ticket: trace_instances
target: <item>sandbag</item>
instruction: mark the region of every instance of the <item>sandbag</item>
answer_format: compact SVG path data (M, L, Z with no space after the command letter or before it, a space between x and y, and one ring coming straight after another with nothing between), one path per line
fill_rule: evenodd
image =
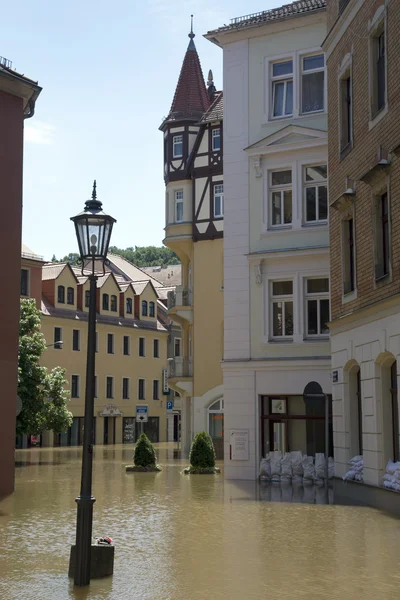
M334 467L335 469L334 459L331 457L329 457L328 462L328 477L329 479L333 479L334 475Z
M303 478L303 474L302 455L301 451L291 451L292 469L292 482L301 482Z
M292 462L290 453L285 453L285 454L282 459L281 464L281 481L290 482L291 482L292 478Z
M315 460L315 477L316 481L320 481L325 479L326 477L326 464L325 455L322 453L316 453Z
M272 481L280 481L281 475L281 470L282 452L280 451L274 451L274 452L270 454L271 472L271 477Z
M270 480L271 478L271 466L269 453L266 457L261 459L260 464L260 478L263 479Z
M315 476L315 470L314 466L313 457L305 455L302 460L303 472L303 484L311 484L314 482Z

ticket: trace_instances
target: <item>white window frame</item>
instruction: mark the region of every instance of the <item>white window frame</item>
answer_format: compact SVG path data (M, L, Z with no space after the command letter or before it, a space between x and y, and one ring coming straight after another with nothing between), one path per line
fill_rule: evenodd
M178 337L175 337L174 340L174 356L175 358L182 357L182 338ZM176 342L179 341L179 354L176 354Z
M212 151L220 151L221 149L221 129L219 128L216 128L212 129L212 135L211 133L212 139ZM218 147L215 147L215 140L218 139Z
M285 278L277 279L272 279L269 281L270 313L270 338L275 341L284 340L292 341L295 334L295 304L294 299L295 283L293 279L289 277ZM273 306L276 303L283 303L282 316L283 328L285 324L286 302L292 302L293 322L292 324L293 328L293 333L287 336L285 332L281 335L274 335ZM292 294L274 295L273 292L273 284L276 283L288 282L289 280L292 284Z
M109 376L107 375L105 379L106 379L105 384L105 393L106 399L114 399L115 395L115 385L114 376ZM111 396L108 396L108 392L107 383L108 378L109 378L113 381L112 382L111 388L112 386L111 392Z
M71 399L79 399L80 397L80 375L78 374L71 374ZM72 385L73 377L76 377L77 379L77 392L76 396L72 396L72 391L73 383Z
M183 201L184 197L182 189L178 190L175 190L175 222L178 223L182 223L184 220L184 206ZM178 220L178 204L182 204L182 218Z
M122 392L121 397L122 395L122 400L129 400L130 398L130 377L122 377ZM127 395L128 396L124 397L124 383L125 379L128 383L127 384Z
M387 23L387 11L385 3L382 3L376 12L373 18L368 25L369 43L368 63L369 79L369 96L370 100L369 105L370 116L369 131L384 117L388 110L388 54L387 50L388 46ZM376 51L377 45L376 41L380 33L384 33L385 37L385 104L379 111L375 105L376 96L375 95L377 83L375 66L376 62Z
M326 88L327 73L326 70L326 60L324 52L321 50L310 52L300 54L299 77L299 115L306 116L320 113L324 113L326 110L327 97ZM309 74L318 73L323 71L324 75L323 88L323 105L322 109L320 109L309 111L303 111L303 76ZM315 57L316 56L322 56L324 60L324 66L314 69L304 71L304 59Z
M327 224L329 211L328 190L328 177L319 179L321 180L306 181L306 169L309 168L321 166L326 166L328 165L322 162L318 163L302 164L303 204L303 223L308 226L323 224ZM316 207L316 220L310 221L307 220L307 189L315 187L316 191L315 201ZM319 219L319 187L326 187L327 193L327 218L323 219Z
M329 276L328 275L324 276L315 276L304 278L305 313L304 321L305 323L305 330L304 334L305 339L314 339L329 338L329 332L321 333L320 328L320 300L328 300L329 304L329 316L331 307L330 304L330 285ZM308 301L317 301L317 322L318 334L310 334L308 330ZM309 281L314 280L322 280L320 279L328 280L328 292L324 292L314 293L308 292L307 286Z
M72 332L72 351L75 352L80 351L81 349L81 334L80 329L73 329ZM76 350L74 347L74 332L77 331L78 333L78 347Z
M270 101L271 105L270 110L270 119L273 120L290 118L294 116L295 98L295 76L294 55L291 55L271 60L269 64L270 92ZM283 111L286 104L287 83L291 81L292 83L292 93L293 97L292 110L291 114L274 115L275 85L283 82L284 84ZM273 76L273 66L276 64L289 62L292 61L292 73L287 75Z
M268 171L268 200L269 208L268 213L270 228L274 229L291 228L293 223L293 188L294 182L292 165L286 167L273 168ZM280 206L281 214L281 220L284 220L284 192L290 190L292 194L292 201L291 210L292 214L290 223L273 224L273 203L272 199L273 193L280 192L281 198ZM284 172L289 170L291 173L291 184L272 185L272 174L278 172Z
M213 205L214 217L217 218L222 218L224 215L224 192L223 183L217 183L213 185ZM220 202L220 209L221 209L217 214L216 207L216 199L219 198ZM217 188L221 188L222 189L217 192Z
M173 136L172 144L173 146L173 159L180 158L184 157L183 156L183 136L182 134L178 134ZM180 145L181 149L180 153L176 151L176 147L178 147ZM178 138L180 138L180 141L177 141Z
M146 398L146 379L144 378L138 378L137 394L138 398L138 400L145 400ZM139 389L140 383L138 382L142 381L143 381L143 396L141 399L140 396Z

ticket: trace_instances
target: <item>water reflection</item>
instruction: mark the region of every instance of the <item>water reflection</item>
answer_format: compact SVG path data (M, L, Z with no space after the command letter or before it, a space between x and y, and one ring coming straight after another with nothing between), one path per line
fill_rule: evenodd
M400 521L372 509L332 505L332 491L327 506L324 488L223 481L223 476L187 476L180 473L188 461L178 457L173 445L159 445L159 462L165 467L161 473L126 474L123 466L131 462L133 446L96 447L94 455L95 536L110 535L116 542L116 560L114 578L92 581L90 589L76 590L67 576L69 548L74 539L76 512L75 498L79 492L81 448L35 449L17 451L17 459L22 465L16 470L16 494L0 503L0 597L9 600L24 598L112 600L117 599L171 600L302 599L392 599L397 597L400 581L397 562L400 551Z

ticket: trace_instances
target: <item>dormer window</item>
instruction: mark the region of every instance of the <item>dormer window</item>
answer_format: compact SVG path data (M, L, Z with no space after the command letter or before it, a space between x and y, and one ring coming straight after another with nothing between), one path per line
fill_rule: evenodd
M143 300L142 303L142 316L147 316L148 314L148 305L147 301Z
M70 287L68 287L67 290L67 304L72 305L74 304L74 288Z
M221 132L219 128L212 130L212 150L215 151L220 151L221 149Z
M132 298L127 298L126 301L126 313L128 314L132 314Z
M177 135L173 137L173 158L181 158L183 155L183 136L181 135Z
M149 316L151 317L155 317L155 304L152 300L150 303L149 301Z
M115 295L111 295L111 311L116 312L117 310L117 296Z
M109 310L109 295L107 294L103 294L102 301L102 306L103 310Z
M59 285L58 288L58 296L57 294L58 299L58 303L65 303L65 287L61 285Z

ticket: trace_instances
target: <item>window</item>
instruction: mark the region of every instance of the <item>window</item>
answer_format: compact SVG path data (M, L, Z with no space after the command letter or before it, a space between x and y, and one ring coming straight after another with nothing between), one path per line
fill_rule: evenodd
M61 285L59 285L58 288L58 303L65 303L65 287Z
M55 327L54 330L54 348L57 349L62 349L62 328L58 327Z
M90 305L90 290L86 290L85 293L85 307L89 307Z
M175 192L175 220L178 224L178 222L183 222L183 190L179 190Z
M212 129L212 149L213 151L217 151L221 150L221 132L219 128L215 128L217 129Z
M146 300L143 300L142 303L142 316L147 316L148 314L148 304Z
M130 355L130 337L128 336L123 336L123 354L127 356L128 355Z
M224 195L223 184L217 184L215 185L214 186L214 217L218 218L219 217L223 217L224 211Z
M107 353L110 354L114 354L114 335L112 334L107 334Z
M283 62L276 62L271 65L272 71L272 117L285 117L293 114L293 60L288 60Z
M143 379L139 379L138 382L138 399L140 400L144 400L145 398L145 380Z
M107 294L103 294L102 299L102 306L103 310L109 310L109 295Z
M149 316L151 317L155 317L155 303L152 301L150 301L149 304Z
M115 295L111 295L111 311L116 312L117 312L117 296Z
M176 135L174 136L173 137L173 158L181 158L183 155L183 136L181 135Z
M71 397L74 398L79 398L79 375L72 375L71 378Z
M132 314L132 298L127 298L126 301L126 313L128 314Z
M272 336L276 338L287 338L293 336L293 281L277 281L272 283Z
M177 338L177 336L174 341L174 356L176 357L180 357L181 355L181 338Z
M74 304L74 288L70 287L68 287L67 290L67 304L72 305Z
M159 380L153 380L153 400L159 400Z
M153 344L153 354L154 358L159 358L159 341L158 339L154 339Z
M272 226L280 226L292 223L292 170L283 170L281 171L274 171L270 173L270 188L271 222Z
M122 398L125 399L129 399L130 395L129 394L129 378L123 378L122 393Z
M324 82L325 76L325 60L323 54L302 57L302 77L301 82L302 92L301 96L302 98L301 113L306 113L315 112L324 110L324 90L325 86Z
M29 271L26 269L21 269L20 290L20 295L23 296L29 296L29 289L28 285L29 279Z
M98 349L98 340L99 338L97 330L96 332L96 336L95 347L95 351L97 354L99 350Z
M387 190L385 192L378 196L376 200L376 206L375 247L375 278L379 279L389 274L390 264L390 246L389 223L389 207Z
M353 218L342 221L342 250L343 272L343 290L344 294L352 293L355 289L355 265L354 222Z
M375 117L385 106L387 101L386 78L386 70L387 68L386 51L385 22L383 18L375 29L370 41L371 87L371 109L372 117Z
M306 280L306 336L309 337L330 335L328 326L329 318L329 278L322 278L320 279L310 279Z
M145 338L141 337L139 339L139 355L140 357L144 357L145 355Z
M348 373L349 394L350 426L350 446L351 456L363 455L363 420L362 399L361 376L359 365L354 365Z
M97 398L98 396L98 378L99 377L95 376L94 381L94 397Z
M340 92L339 106L340 114L339 118L340 120L340 150L343 151L352 143L352 84L350 72L348 70L345 75L339 80Z
M397 366L395 361L391 367L391 390L392 428L393 450L393 461L395 462L400 460L400 443L399 438L400 434L399 427L399 417L398 396L397 373Z
M108 399L112 399L114 396L114 378L110 376L107 376L106 379L106 398Z
M79 351L80 349L80 330L73 329L73 351Z
M320 165L318 166L308 166L304 168L305 208L305 223L314 223L323 221L327 221L328 215L327 186L327 165Z

